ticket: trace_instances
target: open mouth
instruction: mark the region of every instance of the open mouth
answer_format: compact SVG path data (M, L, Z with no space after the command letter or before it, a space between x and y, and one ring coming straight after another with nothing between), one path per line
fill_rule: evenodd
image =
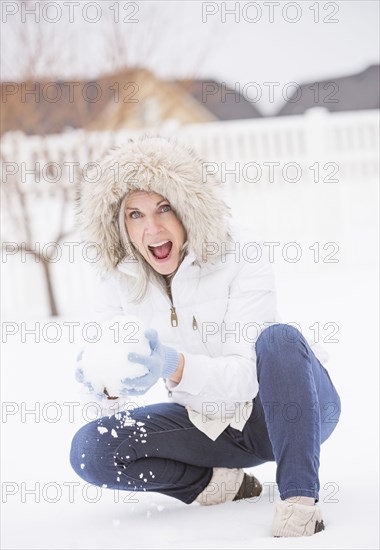
M154 244L156 245L148 245L148 248L151 254L155 259L157 261L164 261L168 259L170 255L172 249L173 243L169 240Z

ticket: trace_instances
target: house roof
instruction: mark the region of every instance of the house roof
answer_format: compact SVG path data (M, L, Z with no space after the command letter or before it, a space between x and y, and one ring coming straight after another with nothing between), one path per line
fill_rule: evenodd
M311 82L305 83L300 86L278 112L276 116L285 116L302 114L307 110L314 107L323 107L332 112L377 109L380 107L380 65L372 65L360 73L344 77L327 79L316 82Z
M1 133L14 130L18 130L30 135L35 134L61 133L65 128L82 128L105 108L113 92L99 80L87 81L58 81L40 80L17 83L1 82L1 93L4 106L1 112ZM10 93L12 84L14 93Z
M47 80L41 80L37 82L11 83L1 82L1 90L3 105L0 121L1 125L1 133L14 130L18 130L28 134L42 134L59 133L68 128L84 128L94 130L105 130L125 128L139 128L150 125L149 117L156 118L158 123L170 119L177 119L181 124L214 121L217 117L199 102L181 86L171 82L161 81L148 70L137 68L112 74L90 81L83 80L54 82ZM58 98L55 102L51 100L55 93ZM35 93L28 93L35 89Z
M162 81L147 69L136 68L104 76L92 81L63 81L53 82L46 80L37 82L11 83L1 82L2 106L0 117L1 134L11 130L32 134L60 133L67 128L85 128L91 130L117 130L123 128L135 129L158 125L169 120L177 120L180 124L257 118L262 116L256 106L236 90L214 80L194 80ZM344 77L302 84L290 99L278 112L277 116L300 115L312 107L324 107L330 111L348 111L380 108L380 65L373 65L360 73ZM59 98L53 101L54 94L58 94Z
M138 69L111 77L114 83L119 85L120 93L119 101L111 100L98 116L89 122L85 127L90 130L117 130L125 127L137 129L143 127L156 126L167 120L177 120L180 124L210 122L216 120L215 116L203 105L197 101L184 89L174 82L160 80L150 71L146 69Z
M219 120L233 120L257 118L263 116L252 102L248 101L238 90L230 88L223 82L218 82L212 79L206 80L187 79L175 81L188 91L198 102L202 104Z

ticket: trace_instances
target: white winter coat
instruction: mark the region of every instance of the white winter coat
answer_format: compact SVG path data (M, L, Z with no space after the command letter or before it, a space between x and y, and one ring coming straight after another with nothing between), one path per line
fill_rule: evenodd
M137 272L135 262L120 262L117 269L127 276L123 278L110 276L99 285L94 313L98 322L120 314L133 315L139 318L144 326L157 329L161 342L184 354L185 364L182 379L179 384L166 380L169 400L185 406L188 411L190 420L213 440L230 424L238 429L242 429L252 409L252 400L258 392L255 343L260 332L269 325L280 322L277 312L275 285L272 266L268 260L263 243L255 240L253 235L246 229L233 225L233 236L236 241L235 253L228 253L214 265L206 264L199 266L194 263L195 255L191 251L184 259L172 281L172 304L164 289L150 282L147 295L141 304L131 303L129 297L129 288ZM327 360L327 354L323 348L308 340L322 364ZM171 326L171 306L175 307L179 326ZM255 243L251 248L248 243Z
M185 365L181 382L177 384L167 379L168 398L186 407L191 421L201 430L214 440L229 424L242 430L252 408L252 401L258 391L255 345L258 335L265 327L281 321L277 312L273 271L262 243L257 243L262 254L256 256L257 247L245 247L246 243L255 243L256 235L231 223L231 213L222 196L222 184L211 175L204 176L203 162L193 151L173 140L160 137L144 137L109 152L100 165L101 177L88 179L82 183L78 206L78 223L85 240L97 244L101 252L103 279L96 293L95 315L97 320L105 320L122 313L140 318L144 326L156 329L162 342L173 347L185 356ZM141 264L137 263L133 249L125 245L120 228L120 215L124 195L135 190L153 191L166 198L186 230L186 255L172 279L172 304L164 289L156 282L149 282L148 291L142 303L132 303L130 294L136 277L141 277ZM216 253L206 261L203 255L205 242L215 247ZM326 352L319 346L312 345L321 363L327 360ZM179 326L172 326L170 307L175 307ZM226 253L225 250L235 250L236 254Z

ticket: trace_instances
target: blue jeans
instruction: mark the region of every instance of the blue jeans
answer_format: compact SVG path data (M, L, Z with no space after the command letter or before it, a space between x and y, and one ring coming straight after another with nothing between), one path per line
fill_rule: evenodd
M253 400L253 410L242 431L228 426L214 442L190 422L186 409L177 403L158 403L90 422L83 426L73 437L70 459L72 467L79 476L91 484L121 490L158 492L178 499L187 504L191 504L210 482L214 467L249 468L274 460L277 466L276 477L281 499L297 496L310 496L319 501L319 477L320 444L328 438L335 428L340 415L340 399L327 371L316 358L302 334L294 327L284 324L276 324L265 329L258 338L256 345L259 392ZM129 417L135 420L136 424L124 423Z

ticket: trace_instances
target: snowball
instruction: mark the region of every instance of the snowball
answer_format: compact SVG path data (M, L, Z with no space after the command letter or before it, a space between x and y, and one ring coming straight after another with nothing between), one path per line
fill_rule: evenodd
M145 326L135 317L119 315L101 324L94 341L85 342L83 353L78 366L83 369L85 381L89 381L97 392L102 392L105 387L110 396L118 396L122 386L121 381L126 378L134 378L144 375L149 372L145 366L128 360L128 353L133 352L149 356L151 352L148 340L144 336Z

